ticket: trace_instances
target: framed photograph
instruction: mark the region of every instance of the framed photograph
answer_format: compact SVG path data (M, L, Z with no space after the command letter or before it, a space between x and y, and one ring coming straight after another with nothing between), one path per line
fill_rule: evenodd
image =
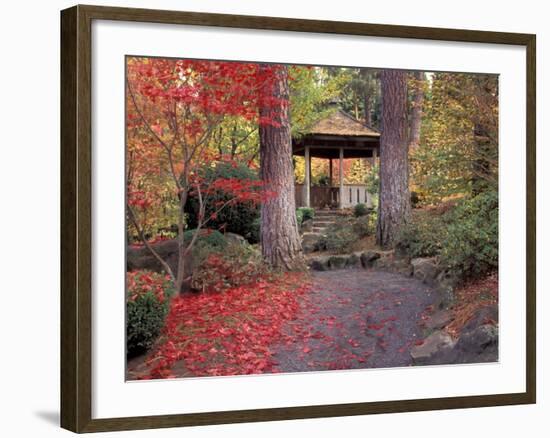
M535 35L404 26L86 6L76 6L61 12L61 268L61 426L76 433L536 403L535 299Z

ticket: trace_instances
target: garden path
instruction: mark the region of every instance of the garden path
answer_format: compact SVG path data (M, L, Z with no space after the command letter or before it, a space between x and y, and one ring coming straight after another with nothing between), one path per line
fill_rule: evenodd
M372 270L355 269L335 271L312 271L312 291L303 297L301 317L287 323L284 329L292 340L272 347L279 372L317 371L324 370L393 367L408 366L412 364L410 350L423 337L418 323L426 311L436 301L436 294L433 289L416 279L402 275Z

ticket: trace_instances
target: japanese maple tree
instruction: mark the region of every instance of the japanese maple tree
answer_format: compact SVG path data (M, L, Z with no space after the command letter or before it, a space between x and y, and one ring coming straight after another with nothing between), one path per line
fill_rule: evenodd
M271 194L262 188L259 181L239 180L232 178L209 180L199 170L230 158L220 155L218 148L212 147L215 131L226 118L238 118L265 126L278 126L278 120L265 115L265 111L260 115L259 108L277 107L286 103L264 91L273 86L277 66L259 69L258 64L248 63L149 58L127 58L127 216L143 243L159 261L174 282L177 290L181 290L185 277L185 259L195 244L200 232L221 210L239 202L259 202L268 198ZM148 241L146 230L151 215L158 216L162 213L166 217L175 219L177 223L178 245L178 267L175 273ZM189 196L195 196L199 203L199 215L196 230L190 242L184 239L186 224L184 210ZM215 204L209 215L205 214L206 206L215 202L213 194L221 189L228 196L223 203Z

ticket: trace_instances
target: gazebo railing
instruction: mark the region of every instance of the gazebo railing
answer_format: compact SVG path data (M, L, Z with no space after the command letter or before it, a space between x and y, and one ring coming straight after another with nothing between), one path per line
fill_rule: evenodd
M337 186L310 186L310 206L315 208L336 207L340 207L340 188ZM361 203L372 206L372 200L366 185L360 184L344 184L343 191L342 208L349 208ZM296 206L301 207L306 206L304 184L296 184L295 188Z

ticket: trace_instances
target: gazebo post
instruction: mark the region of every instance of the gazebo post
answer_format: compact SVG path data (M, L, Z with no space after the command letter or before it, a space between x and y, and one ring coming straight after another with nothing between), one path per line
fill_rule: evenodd
M343 210L344 189L343 168L344 148L340 146L339 151L339 208Z
M305 182L304 186L305 190L305 201L306 207L310 207L310 190L311 178L310 180L311 172L311 166L310 147L305 145Z
M332 158L329 158L329 187L332 187L333 183L333 163Z

